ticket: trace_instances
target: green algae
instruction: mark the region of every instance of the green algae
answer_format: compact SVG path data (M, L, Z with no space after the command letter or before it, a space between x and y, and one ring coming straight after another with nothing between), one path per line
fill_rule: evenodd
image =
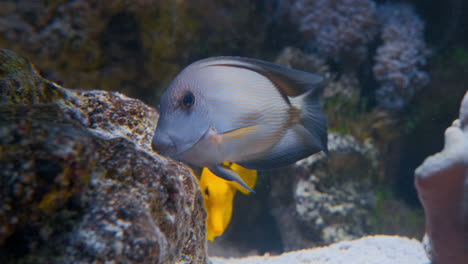
M424 231L424 211L420 208L411 207L407 205L402 201L388 188L382 188L376 191L376 205L373 211L371 221L372 234L386 234L406 236L413 238L420 239L422 238Z
M37 72L34 66L26 59L17 55L11 51L7 50L0 50L0 89L0 102L7 102L17 104L50 103L60 99L64 99L66 95L65 91L51 82L43 79Z

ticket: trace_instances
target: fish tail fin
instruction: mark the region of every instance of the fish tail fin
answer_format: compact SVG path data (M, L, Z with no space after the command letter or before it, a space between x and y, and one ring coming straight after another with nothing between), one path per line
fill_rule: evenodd
M315 89L299 96L290 98L293 107L290 113L290 124L283 137L270 151L261 158L255 160L241 161L239 164L245 168L258 170L275 168L285 166L307 157L322 150L328 156L327 139L327 120L325 114L322 110L320 103L320 93Z
M299 109L300 109L299 117L301 125L310 133L311 137L309 138L310 142L313 146L317 148L317 151L321 150L328 154L327 139L327 119L325 114L322 109L321 105L320 100L321 89L315 89L293 99L293 105Z

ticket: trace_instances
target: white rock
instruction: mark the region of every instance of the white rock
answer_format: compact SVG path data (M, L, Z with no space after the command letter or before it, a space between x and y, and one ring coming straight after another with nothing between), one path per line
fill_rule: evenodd
M428 264L430 263L425 253L421 243L417 240L404 237L379 235L381 236L369 236L352 241L338 243L325 247L288 252L278 256L258 256L235 259L211 258L212 264L323 264L405 264Z

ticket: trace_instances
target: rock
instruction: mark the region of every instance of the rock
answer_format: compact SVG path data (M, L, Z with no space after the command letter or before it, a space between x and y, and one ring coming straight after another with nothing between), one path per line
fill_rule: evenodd
M466 263L468 256L468 145L468 93L466 93L461 105L459 118L445 131L445 143L444 148L441 152L427 158L422 165L415 170L415 183L419 198L425 210L427 235L425 244L427 252L434 262L442 264L448 263L459 264Z
M203 199L196 180L191 171L182 164L158 155L150 150L150 142L158 116L156 111L139 101L117 93L98 91L71 91L40 77L28 61L7 50L0 50L0 189L0 254L6 263L100 263L104 262L131 263L206 263L205 221L206 214L203 208Z
M328 138L330 155L326 158L324 154L317 154L298 162L292 166L266 172L261 172L260 183L255 189L256 194L248 197L240 195L236 201L232 220L225 233L213 243L209 243L209 252L211 256L230 257L237 257L268 252L273 254L288 251L327 245L338 241L355 239L362 236L370 234L374 227L372 220L376 218L376 191L379 180L379 151L368 141L361 143L352 136L330 133Z
M328 138L330 155L327 159L323 154L317 154L300 161L289 167L262 172L254 195L246 196L240 195L236 197L232 220L225 233L213 243L209 243L209 252L210 256L231 257L244 257L248 255L258 255L266 252L278 254L287 251L326 245L343 240L350 240L369 234L371 230L371 220L374 216L375 202L375 184L372 182L378 174L377 170L379 166L377 149L369 142L360 144L353 136L330 133Z
M263 49L267 31L268 15L258 15L267 12L267 4L253 2L249 0L239 0L233 4L231 0L174 1L168 0L105 0L101 1L89 0L71 0L49 1L25 0L3 0L0 12L0 46L25 55L32 59L48 79L63 82L66 87L85 89L104 89L122 92L130 96L139 98L146 102L155 101L162 90L183 67L197 59L222 53L227 54L254 54Z
M421 243L417 240L394 236L370 236L348 242L342 242L326 247L290 252L277 256L258 256L236 259L211 258L213 264L278 264L282 263L295 264L338 264L342 263L353 264L360 264L364 263L369 264L388 264L392 263L407 264L427 264L428 260L424 253Z
M377 156L376 149L370 144L360 144L352 136L330 133L328 139L329 157L327 158L323 153L317 154L297 162L290 171L285 170L272 177L271 203L270 207L275 218L282 238L282 243L285 250L294 250L316 246L326 245L338 241L354 239L370 233L370 216L375 205L374 189L371 182L376 173L377 163Z

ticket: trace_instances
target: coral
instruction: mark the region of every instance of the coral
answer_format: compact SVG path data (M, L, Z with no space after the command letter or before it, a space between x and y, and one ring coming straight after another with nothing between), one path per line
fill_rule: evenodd
M285 47L280 53L276 59L276 63L281 64L296 69L308 72L316 73L325 78L326 82L324 86L323 97L325 100L330 98L337 97L348 99L359 98L359 82L355 76L351 74L343 74L338 78L331 73L330 68L325 59L315 54L307 54L301 51L300 49L292 47Z
M331 67L324 58L314 53L308 54L297 48L287 47L281 51L276 60L277 63L290 67L308 72L318 73L325 78L325 84L322 98L324 103L324 109L326 109L329 131L345 134L351 134L361 141L368 139L370 135L378 130L390 135L393 130L400 131L398 127L393 124L377 128L390 119L378 111L368 112L366 101L361 94L362 84L356 73L347 71L342 73L332 72Z
M303 33L305 40L309 42L308 47L320 55L339 61L347 73L359 70L356 66L365 64L369 53L374 59L372 70L375 79L380 85L375 94L378 104L386 109L399 110L408 104L419 89L429 83L429 75L422 69L430 53L424 40L424 23L408 4L383 4L378 6L371 0L295 0L290 2L290 19L298 25L298 30ZM379 44L374 54L373 48L374 44Z
M352 53L357 54L359 58L363 58L367 51L366 44L373 40L377 30L376 6L374 2L370 0L297 0L293 2L290 13L291 20L298 25L299 29L306 37L311 42L310 46L317 49L318 53L326 55L333 58L337 58L346 53Z
M323 154L315 155L297 162L291 172L279 172L272 181L271 206L273 215L276 219L285 250L293 250L329 244L337 241L353 239L370 233L370 218L375 202L373 188L371 184L372 178L376 176L375 168L378 167L376 149L369 143L360 145L352 136L330 133L329 138L329 155L328 160ZM287 198L290 194L294 198Z
M449 263L460 264L465 263L468 258L468 137L468 93L466 93L461 105L459 118L445 131L445 144L442 151L426 159L423 164L415 170L415 183L419 198L424 207L426 219L426 250L434 263Z
M318 74L325 78L329 78L330 72L329 67L324 59L314 54L306 54L299 49L294 47L285 47L280 53L277 57L275 61L277 63L289 67L307 72Z
M0 254L6 263L92 263L105 262L128 263L207 263L205 232L206 213L203 208L203 198L196 179L190 170L180 163L167 159L152 152L149 143L157 122L158 112L139 101L117 93L99 91L74 91L63 88L41 77L27 61L11 52L0 49L0 161Z
M407 105L417 91L422 87L429 83L429 77L427 73L421 69L426 63L426 58L429 54L424 39L424 22L418 17L410 6L402 4L386 4L378 7L378 15L381 26L381 37L383 44L378 48L374 57L375 63L373 67L374 78L382 85L376 92L376 98L380 105L389 109L400 109Z

